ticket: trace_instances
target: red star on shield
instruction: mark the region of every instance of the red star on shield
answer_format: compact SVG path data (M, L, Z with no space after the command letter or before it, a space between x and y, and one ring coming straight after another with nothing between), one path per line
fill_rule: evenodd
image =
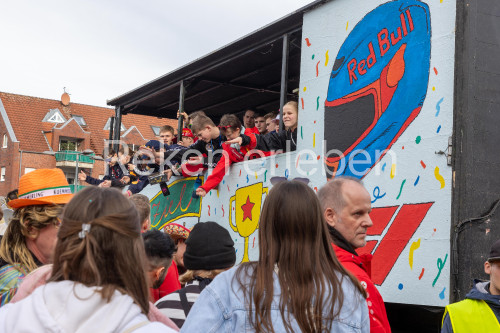
M255 203L250 202L249 196L247 196L247 199L245 204L241 206L241 208L243 211L243 223L247 218L250 220L252 220L252 210L255 204Z

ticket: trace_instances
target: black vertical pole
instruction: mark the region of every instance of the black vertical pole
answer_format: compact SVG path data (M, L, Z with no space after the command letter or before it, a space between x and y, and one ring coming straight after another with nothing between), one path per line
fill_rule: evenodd
M110 117L109 133L109 137L108 138L110 143L112 139L113 141L114 131L115 117ZM109 142L108 144L108 150L109 148Z
M178 134L177 143L179 144L182 139L183 119L182 113L184 112L184 97L185 95L184 82L185 81L181 80L180 85L179 104L179 108L178 127Z
M286 102L287 95L288 67L288 34L284 34L283 37L282 63L281 79L280 100L280 116L279 131L284 131L283 120L283 107Z
M113 149L118 153L119 147L118 141L120 140L121 130L120 132L121 127L122 113L122 107L118 105L115 109L115 121L114 134L114 138L113 138L115 141L113 145Z

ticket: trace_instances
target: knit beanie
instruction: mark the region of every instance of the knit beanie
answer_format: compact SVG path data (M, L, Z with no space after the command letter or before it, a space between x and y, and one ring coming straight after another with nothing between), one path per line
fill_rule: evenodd
M200 222L193 227L186 241L186 249L183 257L184 265L188 270L208 270L229 268L235 264L236 258L236 253L234 247L234 243L228 231L224 228L215 222Z

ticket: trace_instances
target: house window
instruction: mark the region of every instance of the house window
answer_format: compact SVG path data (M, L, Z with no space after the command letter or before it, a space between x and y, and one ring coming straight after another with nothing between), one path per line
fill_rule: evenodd
M72 119L73 117L79 125L82 126L87 126L87 125L83 117L81 116L76 115L72 115Z
M8 143L8 139L7 134L4 134L2 144L2 148L7 148Z
M81 140L64 138L66 139L60 139L59 147L59 151L66 151L64 150L73 151L78 151L80 147Z
M5 167L1 167L0 172L0 182L4 182L5 180L5 175L6 169Z
M62 114L61 113L59 109L51 109L45 116L42 121L43 122L60 123L64 123L66 120Z
M24 174L26 174L35 170L37 169L33 168L25 167L25 171Z
M155 126L151 125L151 127L153 131L155 136L159 136L160 134L160 128L159 126Z
M107 121L105 125L104 130L110 130L111 116ZM121 124L120 131L125 131L126 129L123 124L122 122Z

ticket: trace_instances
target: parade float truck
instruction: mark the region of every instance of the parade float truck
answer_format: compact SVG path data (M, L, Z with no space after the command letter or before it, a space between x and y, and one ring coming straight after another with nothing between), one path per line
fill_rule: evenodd
M394 331L438 331L444 306L464 298L474 278L487 278L482 266L492 243L500 237L500 172L499 125L500 121L500 2L493 0L452 1L448 0L334 0L315 2L232 43L108 102L116 108L115 139L120 140L120 123L122 114L133 113L176 119L177 110L193 111L202 110L216 122L227 112L242 115L245 110L276 111L288 100L298 100L299 113L297 150L233 164L221 183L203 198L192 197L193 190L211 173L210 169L199 177L173 177L168 183L169 195L164 196L158 184L147 186L142 192L151 199L151 227L159 229L172 222L180 223L190 228L200 221L215 221L229 230L237 250L237 262L256 260L258 256L258 232L260 211L274 177L307 178L310 187L316 191L330 179L340 176L360 178L371 195L373 227L368 230L367 244L357 252L373 254L372 278L385 300L389 319Z

